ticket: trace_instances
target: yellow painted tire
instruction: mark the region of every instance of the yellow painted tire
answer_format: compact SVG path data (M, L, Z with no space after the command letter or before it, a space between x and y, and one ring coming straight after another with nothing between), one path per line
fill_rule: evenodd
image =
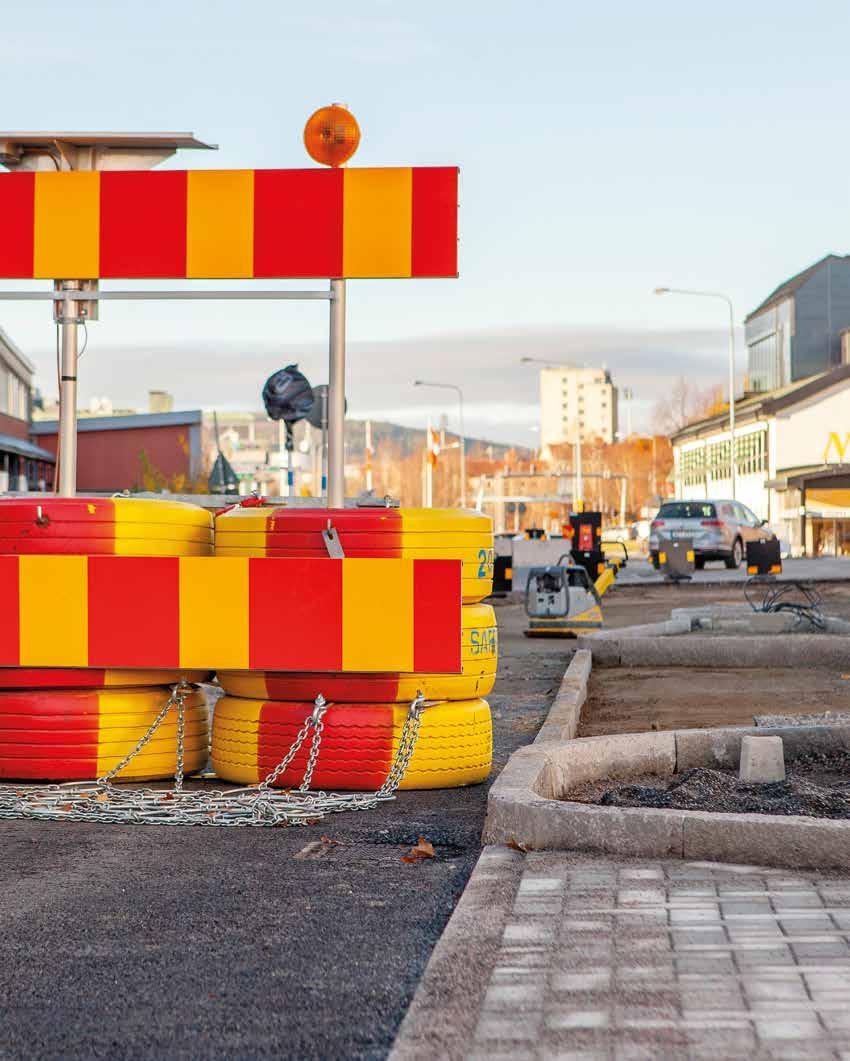
M449 509L352 509L338 510L254 506L230 508L216 518L216 555L235 557L258 556L327 557L327 551L321 535L330 520L337 531L346 557L397 557L413 559L456 559L462 561L462 595L465 603L479 602L491 593L494 558L492 520L479 512Z
M0 778L19 780L93 780L113 769L144 735L170 694L169 688L135 689L113 690L35 690L0 693ZM154 736L118 776L119 780L163 779L174 776L177 741L177 712L173 708ZM209 714L203 693L194 690L186 700L185 772L190 773L203 768L208 758Z
M407 711L406 706L381 704L330 705L323 718L324 728L311 788L371 791L383 785L397 749ZM401 787L405 789L449 788L478 783L488 778L492 762L492 726L489 706L483 699L436 703L424 709L417 742ZM283 758L313 707L313 703L264 701L224 697L217 703L214 715L211 751L213 766L221 779L250 785L264 778ZM278 787L298 786L303 778L309 747L309 737L287 770L277 780Z
M495 682L498 662L498 637L494 608L485 604L470 604L462 607L462 674L373 674L361 673L339 674L223 671L218 672L218 679L227 694L236 697L275 700L313 700L320 691L326 700L341 703L384 703L411 702L420 692L429 700L461 700L485 697L491 692Z

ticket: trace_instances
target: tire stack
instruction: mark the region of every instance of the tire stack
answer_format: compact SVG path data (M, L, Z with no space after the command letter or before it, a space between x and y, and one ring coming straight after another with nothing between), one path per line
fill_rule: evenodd
M216 555L329 558L322 532L332 523L346 557L392 557L412 559L454 559L462 561L462 674L219 672L218 679L226 694L216 705L212 736L212 763L220 778L248 785L262 779L281 761L313 708L313 701L320 692L330 704L324 716L320 752L310 787L321 789L376 790L383 784L397 750L409 705L421 691L427 702L413 755L400 787L410 789L453 787L481 782L489 775L492 756L491 714L485 698L495 683L498 647L495 615L491 606L480 603L492 590L493 541L491 520L479 513L457 510L370 508L337 510L264 507L232 508L216 519ZM307 762L309 738L276 784L285 787L300 785Z
M206 673L173 671L78 668L1 668L0 673L0 778L20 780L90 780L109 772L130 752L152 723L169 696L169 685L181 680L202 681ZM197 556L213 554L213 517L197 506L176 502L127 498L59 498L42 494L31 499L10 498L0 500L0 554L167 556ZM118 775L119 780L145 780L172 777L175 769L177 738L177 712L171 711L150 742ZM209 715L203 695L197 690L186 698L185 772L202 769L208 759Z

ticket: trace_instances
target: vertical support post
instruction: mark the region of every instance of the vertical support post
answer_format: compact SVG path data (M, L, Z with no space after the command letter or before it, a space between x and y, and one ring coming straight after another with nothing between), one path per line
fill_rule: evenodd
M576 440L574 446L575 474L575 490L574 511L579 512L584 512L583 493L582 459L581 430L577 423L576 430Z
M467 501L466 486L466 463L465 440L463 392L458 388L459 401L460 435L459 442L460 446L459 450L460 458L460 507L465 509Z
M77 376L78 354L78 306L75 301L67 298L62 301L60 319L61 345L58 444L59 448L59 496L72 497L76 495L77 453ZM70 281L63 281L60 286L65 290L76 290L78 285Z
M345 402L345 328L346 284L344 279L330 280L330 294L329 384L328 395L328 481L327 508L343 508L345 499L344 436Z
M372 443L371 420L367 420L365 426L365 488L367 492L371 492L373 488L372 461Z
M727 299L729 314L729 404L730 426L730 463L731 497L735 501L737 494L737 467L735 415L735 332L734 311L731 299Z
M433 507L433 465L431 448L432 440L432 425L429 417L426 432L425 461L425 492L424 507L429 508Z

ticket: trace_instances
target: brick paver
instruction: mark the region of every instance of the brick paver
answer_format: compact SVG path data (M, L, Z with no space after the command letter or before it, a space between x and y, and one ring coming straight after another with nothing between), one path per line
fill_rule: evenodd
M850 1060L850 881L823 874L681 862L622 863L555 853L529 853L484 996L468 1057L483 1060L581 1061L672 1058Z

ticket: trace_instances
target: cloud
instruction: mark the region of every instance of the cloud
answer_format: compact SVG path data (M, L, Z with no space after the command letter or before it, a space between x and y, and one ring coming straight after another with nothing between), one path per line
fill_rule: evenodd
M667 392L672 381L683 375L700 387L723 383L726 374L728 333L718 330L667 331L632 328L550 326L447 334L391 340L349 342L347 357L347 391L351 417L369 416L419 426L445 412L454 425L458 400L452 392L412 387L415 377L453 383L464 388L467 433L506 442L536 445L538 365L519 363L522 356L608 367L617 386L634 388L633 422L636 429L648 428L653 403ZM261 409L260 394L264 380L275 369L295 359L313 383L327 381L327 353L325 345L251 342L240 346L230 341L221 344L91 345L81 366L81 404L95 396L108 395L116 405L145 409L148 389L171 390L178 408ZM55 393L55 364L52 351L35 351L40 380L46 395Z

